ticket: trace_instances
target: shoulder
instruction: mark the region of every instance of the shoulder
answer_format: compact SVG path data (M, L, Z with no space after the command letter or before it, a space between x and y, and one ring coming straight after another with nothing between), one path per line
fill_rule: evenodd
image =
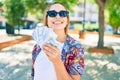
M68 35L66 40L65 43L71 47L79 47L77 48L81 47L82 49L82 46L80 42Z
M67 50L66 54L67 52L66 57L66 64L65 62L66 66L68 73L74 75L78 73L76 73L77 71L80 75L84 73L84 57L83 59L84 55L84 49L80 42L69 36L68 35L66 42L65 41L66 46L65 44L65 49L67 49L66 52Z
M84 48L80 42L69 36L68 35L66 42L65 41L66 46L65 44L65 49L68 49L68 53L69 51L72 56L73 53L74 57L82 55L80 56L83 56L84 52Z

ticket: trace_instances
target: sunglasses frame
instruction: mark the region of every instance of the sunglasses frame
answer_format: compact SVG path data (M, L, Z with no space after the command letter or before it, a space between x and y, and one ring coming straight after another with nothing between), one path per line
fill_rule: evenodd
M62 10L58 12L54 10L49 10L51 11L47 11L47 16L52 17L56 17L57 15L58 13L60 17L67 17L69 14L69 12L64 10ZM52 16L52 14L53 14L53 15Z

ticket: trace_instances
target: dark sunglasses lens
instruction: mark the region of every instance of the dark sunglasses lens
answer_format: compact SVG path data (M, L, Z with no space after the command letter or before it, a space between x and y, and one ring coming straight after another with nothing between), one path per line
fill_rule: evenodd
M58 12L52 11L47 11L47 15L51 17L56 17L57 13Z
M68 15L68 11L60 11L59 13L60 17L67 17Z
M54 11L47 11L47 15L50 17L56 17L57 15L58 13L60 17L67 17L69 13L68 11L63 11L57 12L53 10Z

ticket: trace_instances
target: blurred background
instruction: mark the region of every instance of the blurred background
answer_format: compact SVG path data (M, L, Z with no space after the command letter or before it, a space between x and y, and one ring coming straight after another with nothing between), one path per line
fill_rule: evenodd
M54 1L58 1L58 0L36 0L38 1L30 0L1 0L0 3L0 29L5 29L7 30L8 34L11 33L9 34L15 33L11 30L14 29L19 29L17 30L24 29L32 29L36 27L36 25L40 25L42 21L44 11L47 5L48 5ZM60 2L66 5L70 12L70 22L69 29L73 29L82 30L83 28L87 31L98 31L99 27L98 23L99 13L98 15L99 10L98 3L97 5L96 0L69 0L59 0L59 3ZM104 12L105 20L104 24L105 28L105 32L107 33L111 33L120 34L120 26L119 19L120 17L119 2L108 0L110 1L104 0L108 2L105 5L104 9L105 13ZM9 30L6 29L11 29ZM111 7L112 6L114 7Z
M38 26L42 26L42 21L45 8L50 4L57 1L62 3L66 6L70 13L70 17L69 34L73 37L81 42L85 48L85 73L81 78L81 80L120 80L120 49L120 0L115 1L113 0L0 0L0 49L0 80L31 80L30 74L31 70L31 55L32 49L35 43L35 41L31 39L24 42L18 43L16 45L12 45L8 47L2 48L2 45L4 42L11 41L11 42L17 38L21 38L25 35L27 35L31 36L32 31ZM114 50L114 54L104 54L100 52L89 52L89 48L92 46L100 48L109 47L110 47ZM7 43L6 45L7 45L11 43ZM84 34L80 33L84 32Z

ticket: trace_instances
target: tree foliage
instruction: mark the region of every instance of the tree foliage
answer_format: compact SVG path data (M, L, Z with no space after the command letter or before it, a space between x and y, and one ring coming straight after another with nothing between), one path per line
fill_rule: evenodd
M7 0L3 1L4 4L5 16L7 20L7 22L13 26L18 25L22 25L23 23L22 17L24 17L25 11L25 7L24 3L20 0Z
M33 0L23 0L25 3L28 11L33 13L42 12L42 14L49 3L48 0L35 0L37 1ZM67 9L72 10L72 7L78 3L78 0L53 0L53 2L60 2L66 5Z
M116 9L114 9L110 11L109 22L112 27L113 25L113 28L118 28L120 25L120 9L114 8Z
M117 33L117 29L120 25L120 21L119 23L120 17L120 5L119 7L120 3L120 0L117 1L109 0L106 6L107 10L108 8L109 14L109 24L113 27L114 31L114 33Z
M35 14L36 16L40 16L36 18L39 18L41 20L43 17L44 11L49 4L50 4L49 0L23 0L24 4L25 2L27 12L32 13L30 14ZM72 11L72 8L75 4L76 6L79 1L77 0L53 0L53 2L60 2L66 6L68 10Z
M109 11L114 9L116 7L120 5L120 0L108 0L107 3L106 7Z
M1 3L0 1L0 7L4 6L3 5L2 1Z

